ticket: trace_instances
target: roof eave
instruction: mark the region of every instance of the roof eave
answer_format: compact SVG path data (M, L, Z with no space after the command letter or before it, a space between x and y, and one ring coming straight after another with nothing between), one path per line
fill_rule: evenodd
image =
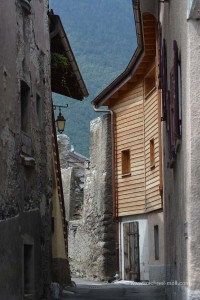
M64 29L60 18L58 15L51 14L48 16L54 20L55 21L56 19L56 29L58 33L62 38L62 42L63 46L64 47L68 57L69 61L70 64L76 77L78 83L82 93L83 97L88 97L89 95L88 91L81 74L77 63L72 50L68 39Z

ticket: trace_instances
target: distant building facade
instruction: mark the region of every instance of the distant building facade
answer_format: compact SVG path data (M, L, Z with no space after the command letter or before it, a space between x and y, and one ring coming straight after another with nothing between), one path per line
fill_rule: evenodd
M60 157L63 185L64 196L65 208L66 219L68 222L74 220L78 220L82 218L84 197L85 173L86 161L87 163L88 159L82 155L74 151L73 146L70 146L70 142L68 136L64 135L58 135L58 144Z

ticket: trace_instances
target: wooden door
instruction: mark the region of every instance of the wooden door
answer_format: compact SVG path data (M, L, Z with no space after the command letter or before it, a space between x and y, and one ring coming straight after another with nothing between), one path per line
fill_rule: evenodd
M124 279L126 280L139 281L140 279L140 274L139 243L139 223L137 222L131 222L129 223L124 223L123 226L123 235L124 255Z

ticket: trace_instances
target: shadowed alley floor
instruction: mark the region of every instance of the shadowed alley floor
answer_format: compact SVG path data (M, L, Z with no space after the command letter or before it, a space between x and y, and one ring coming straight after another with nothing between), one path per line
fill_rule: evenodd
M102 284L94 282L78 280L75 280L77 287L70 290L64 290L62 297L56 299L82 300L103 300L101 299L108 300L120 300L124 299L131 300L165 300L165 290L163 286L132 286L128 285L108 284ZM53 298L51 299L53 300L57 298Z

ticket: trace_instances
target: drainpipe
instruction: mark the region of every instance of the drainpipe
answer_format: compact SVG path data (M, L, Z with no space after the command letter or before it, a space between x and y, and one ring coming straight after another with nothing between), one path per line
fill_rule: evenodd
M114 118L114 112L110 109L101 109L97 108L95 104L93 104L93 108L95 112L105 112L110 113L111 117L111 134L112 152L112 184L113 202L113 213L115 220L116 225L115 232L115 240L116 246L115 244L116 254L116 270L119 275L119 240L118 215L118 211L116 194L115 189L115 149L114 130L114 125L115 127Z

